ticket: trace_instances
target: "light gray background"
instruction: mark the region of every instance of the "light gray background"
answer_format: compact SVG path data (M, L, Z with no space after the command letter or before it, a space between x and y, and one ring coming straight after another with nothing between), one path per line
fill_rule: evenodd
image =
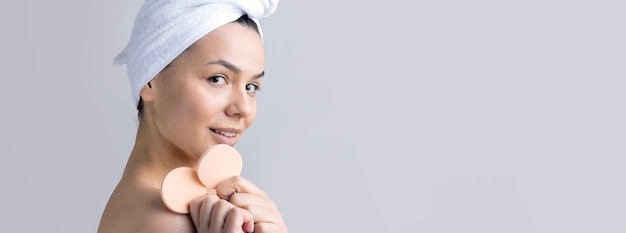
M244 156L244 175L266 190L279 206L292 232L626 232L625 85L626 42L624 1L331 1L283 1L272 18L262 19L266 38L267 76L260 96L258 119L237 147ZM0 232L95 232L104 206L123 169L134 140L137 121L124 68L111 66L112 59L125 46L141 0L59 1L2 1L0 8L2 82L0 86L0 163L1 205Z

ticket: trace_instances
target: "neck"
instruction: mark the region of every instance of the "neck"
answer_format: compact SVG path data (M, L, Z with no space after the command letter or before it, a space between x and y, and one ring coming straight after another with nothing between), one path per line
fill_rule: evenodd
M160 188L162 181L167 173L173 169L181 166L193 168L197 163L196 159L174 146L161 136L153 123L148 119L142 119L139 124L135 144L130 156L123 175L123 179L130 179L155 188Z

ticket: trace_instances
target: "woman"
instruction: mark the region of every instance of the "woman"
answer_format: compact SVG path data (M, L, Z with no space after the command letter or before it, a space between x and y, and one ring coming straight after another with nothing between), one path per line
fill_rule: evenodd
M287 229L276 206L265 192L243 177L234 177L224 181L217 186L217 195L206 195L191 201L189 215L170 212L161 201L160 190L162 179L172 169L183 166L194 167L200 155L211 146L218 144L226 144L234 146L241 135L254 121L256 113L256 92L260 89L264 70L264 55L261 32L258 22L249 18L268 17L275 9L277 1L255 1L148 0L138 14L129 44L115 61L127 65L128 73L140 120L135 144L120 182L112 194L103 214L98 232L277 232L286 233Z

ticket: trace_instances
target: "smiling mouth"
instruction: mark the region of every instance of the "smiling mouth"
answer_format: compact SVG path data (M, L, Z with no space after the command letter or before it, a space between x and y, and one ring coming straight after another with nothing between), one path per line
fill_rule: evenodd
M217 134L219 134L226 137L236 137L237 135L237 133L235 132L231 132L223 130L210 128L211 131Z

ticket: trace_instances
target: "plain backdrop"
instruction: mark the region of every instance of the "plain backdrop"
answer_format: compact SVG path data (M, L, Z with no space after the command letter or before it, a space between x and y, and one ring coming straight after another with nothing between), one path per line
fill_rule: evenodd
M624 1L563 1L551 0L501 1L487 0L405 1L337 1L331 0L301 1L283 0L272 17L261 20L265 34L267 76L259 100L257 120L237 146L244 158L244 174L273 197L293 233L334 232L626 232L626 104L626 18ZM124 67L112 66L112 60L129 40L132 23L143 0L115 0L99 1L59 0L55 1L3 1L0 5L0 74L0 186L0 232L95 232L108 197L119 179L133 144L138 123Z

